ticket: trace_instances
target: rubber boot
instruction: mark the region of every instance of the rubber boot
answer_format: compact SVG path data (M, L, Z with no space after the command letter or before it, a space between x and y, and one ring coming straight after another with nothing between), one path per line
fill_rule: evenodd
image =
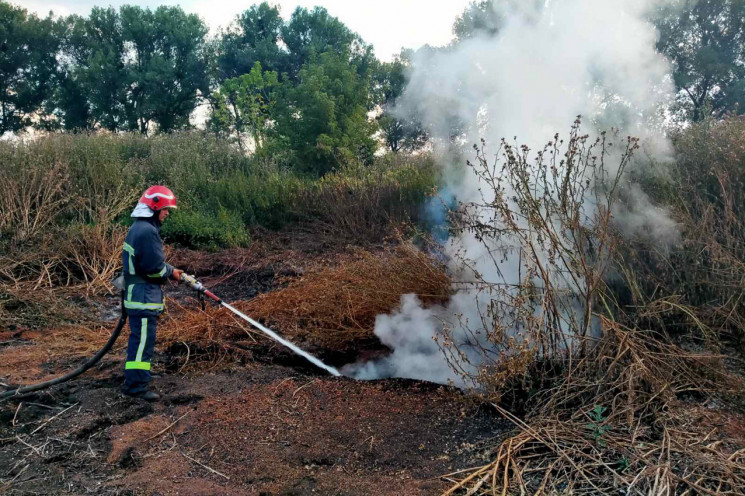
M144 391L144 392L133 394L122 393L126 396L129 396L135 398L142 399L151 402L157 401L160 399L160 395L154 392L150 391Z

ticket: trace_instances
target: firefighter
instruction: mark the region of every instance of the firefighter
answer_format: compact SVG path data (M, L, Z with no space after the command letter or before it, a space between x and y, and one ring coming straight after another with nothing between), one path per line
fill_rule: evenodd
M122 253L125 297L124 303L129 319L130 332L124 376L123 394L155 402L160 396L156 393L148 390L151 375L150 371L156 336L157 318L165 309L162 286L169 279L180 281L183 272L166 263L162 241L160 235L160 226L169 214L169 210L177 208L175 195L169 188L162 186L152 186L145 191L131 215L134 221L125 239Z

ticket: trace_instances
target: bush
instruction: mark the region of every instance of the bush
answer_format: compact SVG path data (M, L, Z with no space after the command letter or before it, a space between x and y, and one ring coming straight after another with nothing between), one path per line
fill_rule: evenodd
M745 275L745 148L745 118L732 117L720 122L708 121L695 124L672 135L676 159L670 164L666 179L646 179L643 183L644 190L659 203L668 206L680 230L680 241L666 250L638 244L628 247L626 257L638 276L638 289L634 304L640 304L641 295L655 293L672 301L697 308L697 319L693 319L685 312L679 312L678 318L656 322L668 331L699 329L710 338L713 333L733 336L745 343L745 310L741 305Z
M298 192L293 208L299 218L315 222L337 237L349 240L374 242L382 240L388 232L392 224L409 221L418 222L423 203L437 185L438 178L433 160L428 157L413 157L393 159L384 156L372 167L356 164L327 175Z
M196 130L147 138L136 134L52 134L32 140L0 143L0 160L4 166L0 173L0 231L7 246L31 240L53 227L75 223L107 226L113 223L129 224L128 214L143 189L149 184L165 184L176 192L183 208L164 227L169 239L187 246L200 247L234 246L247 243L246 229L255 225L277 230L292 222L321 222L348 241L380 239L389 222L417 218L421 203L436 184L435 168L431 157L380 156L373 166L354 164L321 179L302 176L281 165L283 158L259 154L249 158L226 140ZM188 214L189 207L199 209Z
M246 225L258 225L271 229L278 229L293 219L291 208L294 199L302 189L306 188L309 181L302 179L291 173L282 171L273 171L260 174L252 174L236 173L220 178L206 187L203 201L212 208L223 207L232 211L238 212Z
M214 249L224 247L247 246L250 240L250 236L240 216L221 207L215 215L201 210L184 209L175 211L164 224L161 231L165 240L169 242L176 242L184 245L207 249Z

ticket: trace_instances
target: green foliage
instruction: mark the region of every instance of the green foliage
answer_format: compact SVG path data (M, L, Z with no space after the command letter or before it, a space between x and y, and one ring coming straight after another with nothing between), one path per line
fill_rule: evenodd
M296 169L322 175L343 164L356 160L371 163L377 145L372 136L375 129L367 117L370 100L368 78L360 75L354 65L350 65L344 56L327 52L308 64L300 71L297 85L286 89L283 94L277 117L276 133L284 139L284 143L295 153L293 164Z
M219 80L227 80L250 72L258 61L265 70L280 74L287 70L287 54L280 47L278 43L284 23L277 7L271 6L265 1L258 5L253 5L237 17L235 25L228 28L218 40L217 68Z
M725 110L731 111L739 106L741 112L745 109L745 46L742 41L745 36L745 0L718 0L714 1L676 0L677 1L661 3L653 18L660 32L658 48L673 64L673 77L677 89L683 117L698 121L705 118L713 112L718 114Z
M293 210L300 220L313 220L337 238L353 241L380 242L389 231L390 224L408 221L417 222L423 204L438 182L437 168L430 156L406 157L402 155L390 155L378 159L371 167L358 163L352 163L309 184L297 193Z
M596 404L592 410L588 414L592 422L586 425L591 432L594 440L600 447L607 447L603 437L610 427L602 424L606 421L605 415L604 415L608 408Z
M125 5L118 12L112 8L93 8L89 17L71 16L60 23L63 28L62 47L58 71L60 82L56 87L55 112L66 129L93 129L99 126L112 131L127 129L147 134L154 123L161 132L188 127L190 115L196 106L199 93L205 95L209 93L205 55L207 28L197 15L184 13L181 8L161 6L154 11ZM54 56L57 50L49 52Z
M420 206L437 182L436 168L430 157L384 156L371 165L352 164L320 180L298 174L261 154L248 157L229 142L210 133L193 131L158 135L147 138L138 133L98 134L55 134L27 141L0 142L0 241L12 244L30 242L52 229L81 225L129 224L129 214L143 190L150 184L165 184L177 192L180 208L164 222L164 235L171 241L189 246L212 247L244 245L249 242L248 229L256 225L276 230L296 221L321 222L340 230L350 241L382 238L389 221L416 220ZM361 231L351 228L356 223Z
M498 33L505 21L505 15L503 2L492 0L484 0L477 2L471 2L461 14L457 17L453 27L453 33L458 41L481 35L484 36L493 36Z
M618 472L622 473L626 471L631 465L631 463L630 459L626 456L625 456L621 458L616 462L617 470Z
M0 136L9 131L18 131L32 124L31 116L41 109L51 96L54 86L54 80L56 69L56 55L59 44L58 27L51 17L40 19L36 16L27 14L25 9L18 8L4 2L0 2ZM43 127L51 123L42 118L41 122L36 123L36 127Z
M204 94L208 93L208 83L206 75L206 66L201 54L208 29L196 14L185 14L181 8L161 6L154 11L131 6L123 6L120 11L124 39L131 44L134 54L134 63L129 64L129 78L125 108L129 129L147 133L150 122L155 122L161 131L185 128L189 123L189 117L196 105L198 89Z
M206 201L213 208L224 207L241 214L243 220L246 225L260 225L272 229L279 229L294 218L292 210L295 199L299 193L308 187L309 181L300 178L294 174L278 170L265 173L255 174L236 173L219 179L209 185Z
M208 128L219 136L234 136L243 150L250 136L258 156L275 156L279 162L295 167L297 171L320 175L351 161L371 162L378 145L374 137L379 125L367 116L378 102L373 77L378 65L371 48L361 38L323 8L297 8L286 23L268 2L253 6L237 17L235 24L208 43L206 25L195 15L185 13L181 8L161 6L154 10L128 5L119 8L93 8L88 17L70 16L55 22L51 17L41 20L0 0L0 26L3 44L0 60L0 88L3 100L0 132L22 130L30 124L32 115L37 126L81 130L137 131L146 135L190 128L190 118L200 99L210 101L212 112ZM404 81L400 70L395 84L400 88Z
M276 72L270 71L262 72L261 64L256 61L250 73L224 81L219 92L215 92L211 97L213 112L208 127L218 133L224 133L229 136L235 135L242 150L245 146L244 142L246 133L251 137L255 148L262 148L267 128L267 124L271 117L276 103L276 92L279 86L278 76Z
M212 112L209 129L221 136L236 136L243 147L244 133L251 136L258 154L273 157L300 172L321 175L343 164L360 160L370 164L377 146L374 136L378 126L366 116L376 103L373 76L377 66L371 47L365 45L359 37L320 6L313 9L297 8L287 23L283 22L276 8L263 3L247 10L237 18L234 26L224 33L218 42L216 74L221 88L211 97Z
M410 64L411 51L402 50L401 54L390 63L382 63L378 65L375 76L377 88L383 112L377 119L384 138L385 144L390 151L397 153L402 150L413 151L420 149L427 143L428 135L420 122L410 118L403 118L394 114L393 110L397 100L403 93L406 83L406 72Z
M297 80L302 79L301 72L316 56L326 52L331 52L340 54L357 67L363 68L370 64L372 57L371 49L364 44L359 36L353 32L335 17L331 16L325 8L315 7L312 11L299 6L293 13L288 23L281 28L282 40L287 48L287 55L288 61L287 72L290 79Z
M94 7L89 17L71 16L64 20L65 28L62 51L67 57L63 59L60 69L61 84L57 92L57 113L66 129L91 129L97 125L109 130L115 131L125 126L124 105L126 101L126 90L129 78L127 69L123 62L125 40L119 14L112 7L105 9Z
M185 206L184 208L174 211L164 223L161 230L163 236L166 241L179 243L205 249L216 249L222 247L247 246L250 241L250 236L240 216L236 212L232 212L224 208L220 208L216 213L207 212Z

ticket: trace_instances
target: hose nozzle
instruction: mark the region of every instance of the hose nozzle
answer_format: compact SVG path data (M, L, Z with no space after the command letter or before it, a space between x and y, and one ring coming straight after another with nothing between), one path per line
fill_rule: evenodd
M186 274L187 273L182 273L180 280L181 282L186 284L192 289L196 291L201 293L205 292L205 288L194 276Z

